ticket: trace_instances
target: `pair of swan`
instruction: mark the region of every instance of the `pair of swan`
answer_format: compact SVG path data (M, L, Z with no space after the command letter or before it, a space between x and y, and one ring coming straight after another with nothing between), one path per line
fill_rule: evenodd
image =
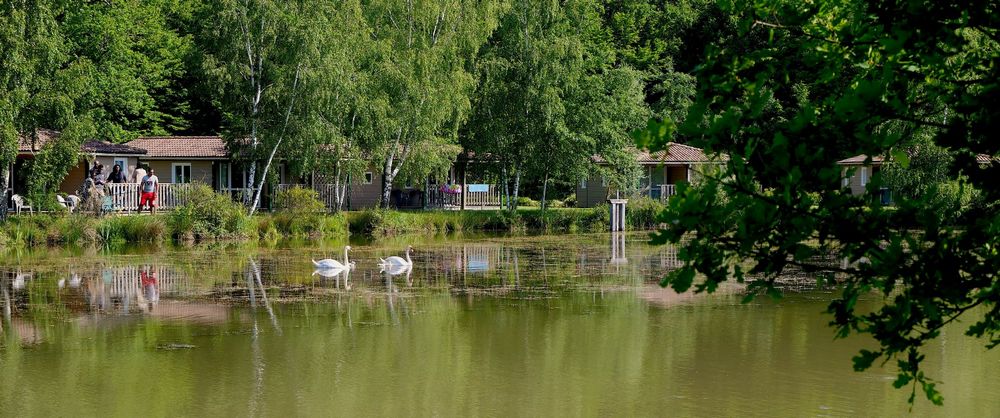
M317 269L351 269L355 267L355 263L349 261L348 254L351 249L350 245L344 247L344 259L343 263L337 260L332 259L312 260L312 262ZM405 253L405 259L398 256L391 256L380 260L379 266L386 268L412 267L413 263L410 254L412 250L412 246L408 246Z

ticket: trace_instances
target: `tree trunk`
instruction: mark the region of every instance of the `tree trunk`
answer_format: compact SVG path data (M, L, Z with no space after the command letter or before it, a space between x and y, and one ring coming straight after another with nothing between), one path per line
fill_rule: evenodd
M547 209L547 187L549 176L548 172L546 172L543 182L543 187L541 201L541 210L544 211Z
M8 172L8 165L5 165L0 172L0 221L6 220L8 209L8 197L7 192L9 183Z
M341 202L342 198L340 192L341 177L340 164L339 159L336 164L334 188L333 192L334 194L334 205L333 212L340 212Z
M249 214L253 216L260 201L267 174L278 149L283 141L284 135L287 128L296 97L296 92L300 74L301 65L296 68L296 72L294 77L291 95L281 131L276 142L273 146L264 168L264 172L262 173L260 182L257 188L254 192L254 196L253 203L249 210ZM250 174L252 179L253 173Z
M346 200L348 190L350 186L350 181L351 179L350 174L344 175L344 180L342 188L339 192L338 205L338 209L337 207L338 212L343 210Z
M382 182L382 205L383 209L390 209L390 202L393 178L391 166L393 157L391 155L386 161L383 171Z
M503 198L504 206L509 209L510 195L509 181L507 173L507 167L504 165L502 168L502 179L501 179L503 187L502 194L503 192Z
M520 179L521 173L519 169L515 169L515 176L513 190L513 194L511 202L511 211L516 211L517 207L517 201L519 193Z

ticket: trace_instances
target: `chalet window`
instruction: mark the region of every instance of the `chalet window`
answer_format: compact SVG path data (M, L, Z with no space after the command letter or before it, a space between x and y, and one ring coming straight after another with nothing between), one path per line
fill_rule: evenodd
M373 172L369 171L364 173L364 175L363 184L364 184L368 185L373 184L374 177Z
M860 176L861 176L860 181L861 186L863 187L867 185L868 181L868 171L867 167L861 167Z
M601 178L602 181L601 182L602 187L607 187L608 185L607 177L603 176Z
M231 171L230 163L223 162L218 164L217 189L222 190L226 190L231 189L231 182L230 169Z
M582 178L584 179L581 179L579 187L582 189L586 189L587 187L587 178Z
M191 183L191 163L173 163L171 167L172 167L172 183L181 184Z

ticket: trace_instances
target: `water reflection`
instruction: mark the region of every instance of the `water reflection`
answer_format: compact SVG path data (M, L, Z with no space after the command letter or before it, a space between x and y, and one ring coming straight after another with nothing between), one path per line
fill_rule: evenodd
M855 415L894 416L905 411L904 394L891 388L892 371L851 372L850 358L864 342L831 342L832 335L821 312L830 293L824 288L793 295L782 301L740 305L741 288L728 286L713 296L677 294L656 285L664 272L678 264L674 248L645 246L643 234L601 235L489 239L417 244L411 269L379 269L378 256L398 252L411 242L354 246L357 270L315 271L308 255L327 249L187 249L155 253L25 258L13 266L0 259L0 334L0 409L8 416L100 414L99 405L115 405L114 415L479 415L502 416L594 415L662 415L664 411L686 416L807 415ZM1000 411L989 395L1000 388L994 375L997 357L956 333L930 348L928 365L944 383L947 406L939 415L996 416ZM164 389L127 397L153 374ZM54 392L51 387L74 387L74 397ZM193 347L165 354L159 347ZM760 399L772 399L764 411Z

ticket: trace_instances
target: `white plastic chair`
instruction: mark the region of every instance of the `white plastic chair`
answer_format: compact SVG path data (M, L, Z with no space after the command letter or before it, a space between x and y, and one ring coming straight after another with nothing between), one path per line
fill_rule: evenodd
M14 204L15 213L20 214L22 210L28 209L29 213L33 213L33 209L31 205L28 205L26 199L24 197L17 194L12 195L12 200Z
M74 207L71 202L69 202L60 195L56 195L57 201L60 205L68 209L69 212L72 213L74 209Z

